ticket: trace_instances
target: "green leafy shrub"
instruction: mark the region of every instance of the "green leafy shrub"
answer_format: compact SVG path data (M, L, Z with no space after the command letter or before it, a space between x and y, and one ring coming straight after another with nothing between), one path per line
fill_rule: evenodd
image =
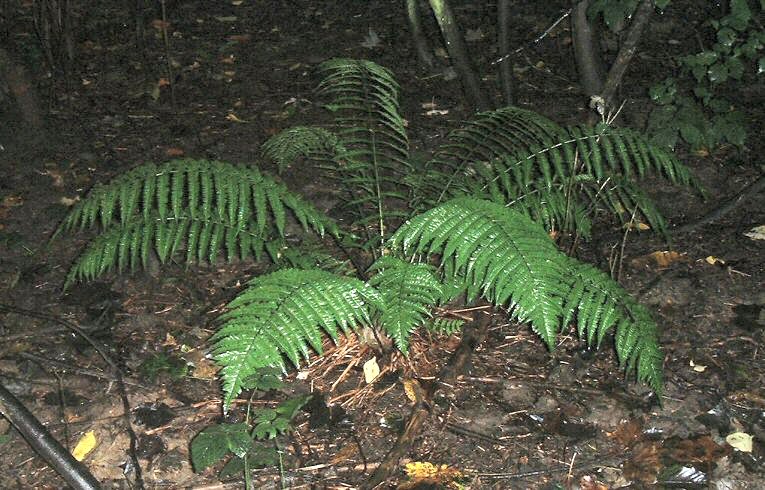
M699 52L681 57L677 59L682 71L679 77L670 77L650 88L650 95L657 107L651 113L648 125L648 132L657 143L674 148L679 138L689 144L693 150L706 151L724 143L743 146L747 132L745 117L736 102L727 99L721 93L721 89L731 82L759 79L765 70L765 58L762 53L765 42L765 31L761 23L763 8L761 2L752 10L746 0L731 0L729 12L720 19L710 19L709 26L714 30L715 40L711 46Z
M252 380L264 368L297 366L313 352L322 353L324 336L334 339L367 325L389 335L404 353L414 330L430 322L434 308L463 295L470 303L481 297L532 328L552 350L558 335L574 323L579 336L595 347L613 333L620 365L657 390L661 390L661 356L656 325L649 313L604 273L561 253L547 231L555 229L583 233L594 209L605 208L618 216L626 211L639 213L660 232L665 224L637 182L650 172L682 185L696 185L691 173L672 155L629 129L562 127L536 113L515 108L482 113L450 135L448 142L425 165L413 165L404 123L398 108L398 86L388 70L368 61L340 59L322 64L319 91L329 98L335 125L330 128L293 128L270 139L263 152L283 169L304 158L343 183L346 209L354 215L348 230L341 233L336 223L258 169L219 162L177 160L161 165L144 165L90 191L63 222L60 232L96 226L102 230L73 265L66 284L141 264L153 250L162 262L183 254L188 262L215 259L223 251L227 259L259 257L264 248L279 262L284 256L287 209L303 227L320 235L326 230L371 258L369 267L355 267L358 278L347 275L353 269L319 270L302 258L287 259L306 268L286 267L250 280L218 319L220 328L212 338L214 359L221 368L225 411L242 391L253 388ZM244 454L251 438L278 434L293 411L289 406L254 418L263 426L244 439L241 426L211 429L210 438L219 440L213 455L194 464L204 468L223 453Z
M248 469L266 467L276 465L280 460L278 450L273 441L277 436L290 431L292 421L299 411L310 399L312 395L300 395L281 402L274 408L256 408L252 413L248 410L247 421L242 423L221 423L208 426L195 436L190 445L190 456L195 471L200 472L231 456L220 472L220 477L225 478L244 473L248 488L252 488ZM247 381L247 389L266 391L282 387L282 383L272 369L262 369L252 374Z

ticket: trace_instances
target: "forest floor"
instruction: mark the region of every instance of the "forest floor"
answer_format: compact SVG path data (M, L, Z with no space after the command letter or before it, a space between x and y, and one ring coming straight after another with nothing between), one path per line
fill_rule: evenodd
M0 336L0 380L69 448L92 430L97 445L84 462L106 488L130 488L130 445L119 390L96 352L55 319L63 319L86 328L129 373L126 380L143 480L148 488L239 488L244 481L235 474L220 483L217 466L195 474L189 459L189 442L201 429L222 419L220 386L207 354L216 314L266 264L240 263L187 267L174 264L77 285L62 293L65 273L86 241L84 234L67 235L46 243L73 201L90 187L140 163L183 157L250 163L273 170L261 157L260 144L283 128L323 121L314 92L317 64L332 57L367 58L391 69L401 84L402 109L416 156L428 154L469 115L457 81L444 76L446 61L430 73L417 65L400 2L332 2L176 2L167 13L173 80L169 80L159 12L147 19L145 57L136 48L130 15L105 1L91 11L77 11L76 65L69 77L47 76L42 61L31 71L44 103L45 133L24 132L12 111L0 111ZM616 253L618 281L653 312L661 328L666 388L660 399L622 373L609 344L593 354L574 335L564 336L552 354L526 325L503 321L494 325L455 385L441 387L424 430L400 464L417 461L449 466L464 475L466 488L641 488L653 485L724 489L765 488L765 287L765 242L744 235L765 222L763 192L722 218L690 232L674 234L671 244L649 232L627 234L613 222L598 221L592 240L581 244L576 255L608 271ZM294 419L295 431L275 439L282 452L282 464L253 470L254 488L353 488L365 481L393 444L412 408L401 379L414 376L425 383L438 373L459 341L459 334L446 338L415 337L410 356L377 359L388 374L367 386L361 366L377 354L356 338L345 339L288 381L287 388L250 400L254 407L272 406L296 393L314 392L316 401ZM518 106L539 112L560 123L583 122L589 110L577 82L567 21L533 44L569 2L519 2L513 18L513 44L525 48L513 58ZM750 137L744 149L718 148L704 154L680 154L710 192L706 199L656 180L645 185L674 227L703 216L759 177L763 150L763 87L741 87L736 96L749 121ZM624 82L623 124L640 127L650 106L646 88L675 70L673 57L697 42L695 31L708 13L676 1L664 15L655 17ZM0 419L0 488L61 488L65 483ZM468 33L470 54L496 99L494 11L482 2L456 2L458 18ZM309 169L292 167L282 176L289 188L322 205L334 196ZM11 29L11 40L34 57L29 10L19 6L19 23ZM725 439L736 432L755 436L752 452L734 449ZM248 403L243 398L227 420L242 420ZM407 481L401 469L382 487L395 488Z

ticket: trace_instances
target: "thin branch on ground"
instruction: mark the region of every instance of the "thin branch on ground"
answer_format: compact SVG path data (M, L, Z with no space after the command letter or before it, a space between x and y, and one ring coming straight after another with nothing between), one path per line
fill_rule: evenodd
M442 384L450 385L456 381L457 377L467 364L473 352L486 336L493 317L490 312L481 311L476 314L475 319L464 327L462 340L449 361L442 370L437 380L431 383L422 393L422 398L415 403L404 431L399 437L396 443L383 460L370 478L361 488L366 489L371 489L390 478L391 474L395 471L399 461L407 452L416 438L430 414L434 396L438 388Z

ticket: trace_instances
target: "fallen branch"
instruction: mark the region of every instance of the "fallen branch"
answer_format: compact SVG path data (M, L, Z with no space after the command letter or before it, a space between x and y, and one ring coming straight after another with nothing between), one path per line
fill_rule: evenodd
M477 317L464 328L461 343L454 352L450 360L444 367L436 380L423 391L422 398L415 403L404 431L399 437L396 443L383 460L367 482L360 488L369 490L388 480L396 468L400 459L407 453L429 415L433 404L434 396L440 384L453 384L457 377L467 364L472 353L475 349L486 337L492 318L491 312L483 310L477 312Z
M100 485L87 468L75 459L49 432L26 408L13 394L0 384L0 412L22 435L33 449L73 488L79 490L86 490L99 489Z

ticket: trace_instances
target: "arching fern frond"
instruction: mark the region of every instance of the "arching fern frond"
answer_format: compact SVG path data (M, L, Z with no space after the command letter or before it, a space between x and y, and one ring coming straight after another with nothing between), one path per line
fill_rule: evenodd
M251 167L239 166L217 161L193 160L175 160L159 165L145 164L118 176L108 183L96 185L67 215L56 233L98 226L102 229L103 234L92 242L70 271L68 282L78 279L91 279L115 267L122 271L129 265L133 269L139 261L144 264L152 248L163 262L185 244L187 260L214 260L221 250L225 250L228 258L258 254L269 229L273 226L279 236L283 236L288 210L303 227L322 234L327 230L336 235L338 231L333 221L272 178Z
M487 299L497 305L509 305L513 315L521 321L529 321L532 327L552 349L559 331L563 314L562 303L568 287L565 257L560 253L543 228L523 214L491 202L469 198L459 198L447 202L410 220L400 227L391 239L391 247L400 247L406 255L423 253L440 255L442 262L453 261L452 274L464 274L468 285L478 286Z
M124 225L114 225L91 241L69 270L64 289L81 280L90 281L116 268L119 273L127 270L134 271L139 265L145 268L153 250L163 264L179 250L186 249L185 259L186 263L205 262L213 263L223 250L229 262L237 258L244 260L252 255L259 259L263 250L263 236L254 221L241 228L224 219L214 216L206 220L199 216L192 218L187 214L180 214L177 218L171 215L162 220L155 212L145 217L140 214Z
M275 162L280 172L299 158L307 158L322 161L331 161L344 152L338 137L331 131L318 127L297 126L284 130L268 139L262 146L262 152L263 156Z
M382 296L385 308L377 320L385 331L395 342L397 348L404 354L408 353L409 339L412 332L430 316L432 308L442 300L444 293L442 284L435 274L435 269L426 263L410 263L394 257L386 256L379 259L371 266L370 271L377 273L370 279L369 284L377 288Z
M564 128L534 112L510 107L477 115L462 128L453 132L448 142L427 165L425 183L419 190L424 196L423 203L437 203L452 197L486 191L494 201L504 194L507 203L518 203L533 216L542 219L548 229L575 230L586 236L578 225L589 226L589 218L585 219L581 212L587 208L592 212L598 204L608 204L607 209L617 215L634 209L659 232L665 232L665 221L651 201L640 189L635 181L651 173L662 176L672 183L702 190L691 172L673 154L650 142L637 132L625 128L572 126Z
M382 299L377 291L361 281L317 270L284 269L267 275L258 277L249 282L246 290L239 294L227 307L228 311L219 317L222 327L212 338L214 344L213 355L221 370L225 395L224 407L228 408L235 397L240 393L247 378L263 367L280 367L285 370L283 354L298 368L302 359L308 359L310 347L321 355L323 332L336 341L340 331L346 333L372 321L370 312L383 310Z
M458 198L447 202L408 221L391 238L390 246L407 254L439 254L445 272L453 277L463 277L469 289L478 286L486 299L499 306L510 306L512 314L522 321L529 321L533 330L543 339L550 349L554 347L558 333L573 320L577 321L579 335L591 344L598 344L610 329L616 327L616 348L620 361L628 370L637 369L638 378L649 383L657 391L661 389L661 358L656 326L649 313L626 294L620 286L595 268L581 264L558 250L540 226L521 213L494 203L470 198Z
M656 325L649 311L637 302L622 288L606 274L593 266L571 259L571 289L566 297L564 325L575 318L577 323L579 337L585 339L590 346L599 346L608 332L615 328L615 347L621 365L628 371L636 370L638 380L650 385L660 394L662 383L662 369L663 357L658 345L658 334Z
M487 163L499 158L511 157L520 157L521 171L531 179L534 173L543 172L548 175L553 176L551 167L556 169L555 173L563 175L567 173L567 161L572 160L573 154L565 154L566 146L560 143L569 139L562 127L538 113L514 107L508 107L477 114L460 128L450 134L447 141L426 165L426 171L432 174L422 191L428 198L429 202L437 204L449 198L463 193L462 187L464 180L473 172L472 167L480 162ZM523 158L530 155L538 155L538 169L533 171L535 164L530 161L533 157Z

